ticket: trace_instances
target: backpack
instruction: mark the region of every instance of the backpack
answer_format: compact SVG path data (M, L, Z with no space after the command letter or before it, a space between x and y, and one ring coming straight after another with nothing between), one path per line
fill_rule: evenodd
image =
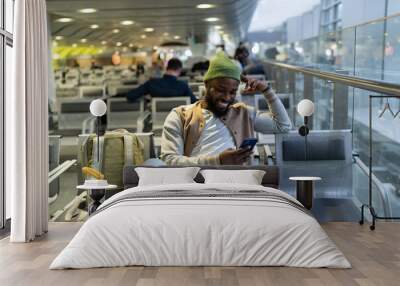
M104 174L105 178L109 184L117 185L119 191L123 189L123 167L129 165L141 165L144 161L144 148L143 143L139 140L138 136L123 129L119 129L111 131L107 131L104 135L100 137L99 146L99 150L97 150L97 137L95 134L81 135L79 137L78 150L78 164L80 168L85 167L90 167L96 169ZM85 178L84 177L83 173L79 171L78 182L82 184ZM99 162L97 159L97 154L99 151Z

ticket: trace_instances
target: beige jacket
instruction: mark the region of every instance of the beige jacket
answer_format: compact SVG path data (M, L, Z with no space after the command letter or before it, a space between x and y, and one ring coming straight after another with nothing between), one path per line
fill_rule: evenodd
M199 101L188 108L184 106L177 108L176 111L180 118L183 126L184 156L190 156L200 137L205 125L205 120L202 111L204 105L204 101ZM222 122L226 125L233 137L237 148L245 138L254 137L253 123L245 104L241 103L237 103L231 106L227 114L221 118Z
M165 120L161 143L161 159L170 165L216 165L220 164L219 155L211 156L201 154L195 157L191 156L192 152L199 141L201 135L205 127L205 121L202 110L204 104L200 101L194 104L180 107L173 109ZM242 103L237 103L231 106L228 112L221 120L229 130L234 140L236 147L239 147L243 140L250 137L254 137L254 131L266 134L286 132L291 129L291 122L287 113L283 105L274 92L269 92L264 95L269 106L269 112L258 112L253 108Z

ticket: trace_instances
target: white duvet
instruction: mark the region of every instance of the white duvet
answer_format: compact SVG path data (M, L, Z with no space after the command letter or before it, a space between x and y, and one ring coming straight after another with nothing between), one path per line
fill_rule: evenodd
M128 200L115 203L120 198L135 192L181 190L205 192L209 190L226 191L260 190L276 194L298 203L295 199L278 190L259 186L224 184L184 184L176 185L137 187L123 191L104 202L99 209L103 209L86 222L68 245L51 264L50 269L108 267L135 265L158 266L279 266L349 268L350 264L341 252L330 239L315 219L297 208L287 204L255 198L233 197L220 198L208 197L157 198L134 200Z

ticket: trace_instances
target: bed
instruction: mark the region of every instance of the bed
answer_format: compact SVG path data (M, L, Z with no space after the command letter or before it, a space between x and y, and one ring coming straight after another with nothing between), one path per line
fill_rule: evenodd
M204 179L200 173L195 178L196 183L144 186L138 186L139 177L133 166L124 169L124 184L127 189L105 201L94 214L84 224L72 240L50 265L50 269L108 267L140 265L149 266L272 266L350 268L350 264L342 253L330 239L312 215L294 198L279 190L279 168L272 166L256 166L248 167L224 166L223 169L258 169L266 172L260 185L204 183ZM201 169L223 168L206 166Z

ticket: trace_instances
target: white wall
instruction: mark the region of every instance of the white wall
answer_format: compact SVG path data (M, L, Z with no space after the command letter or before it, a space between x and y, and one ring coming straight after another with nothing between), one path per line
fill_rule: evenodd
M388 15L392 15L398 13L400 13L400 0L389 0L388 5Z
M343 28L357 25L365 22L384 17L385 15L385 0L342 0L343 6ZM399 0L390 0L388 1L400 2Z
M287 21L287 42L289 43L299 41L302 39L302 18L301 16L297 16L295 17L289 18Z
M313 19L313 12L312 10L308 12L307 12L302 15L302 39L306 39L314 37L313 36L313 30L314 26Z
M290 18L287 21L287 42L290 43L318 36L319 32L320 20L320 5L315 5L311 10L302 14L302 15Z
M317 6L314 6L312 11L313 13L313 37L317 36L319 35L320 27L320 20L321 12L320 5L315 5Z

